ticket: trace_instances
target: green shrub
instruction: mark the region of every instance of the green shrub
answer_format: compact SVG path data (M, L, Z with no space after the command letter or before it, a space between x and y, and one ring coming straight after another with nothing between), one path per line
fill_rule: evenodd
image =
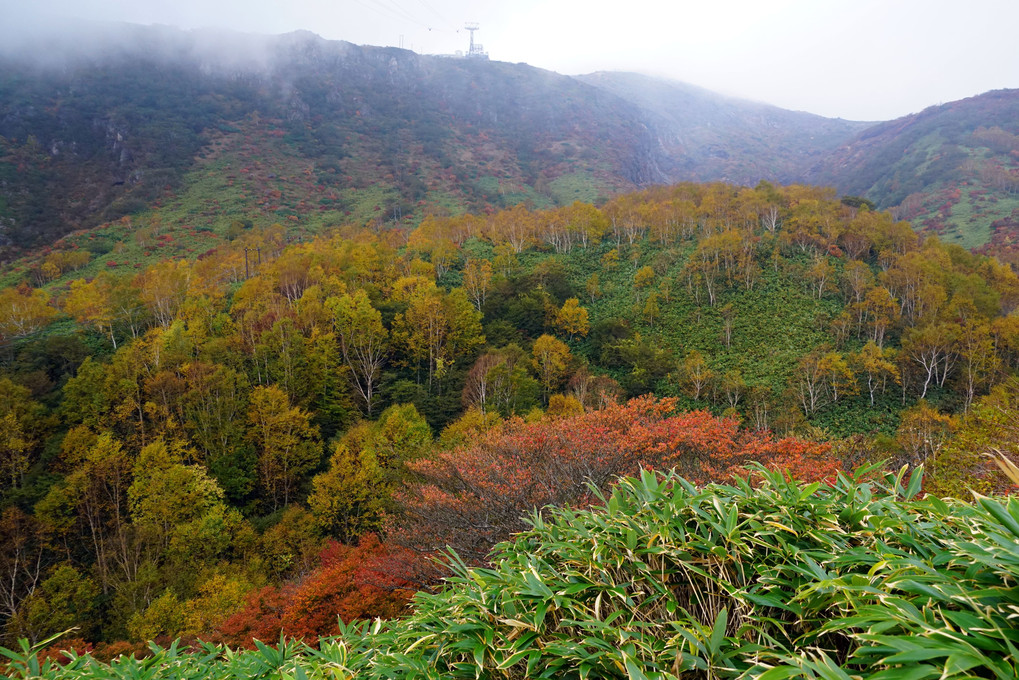
M1015 678L1019 637L1013 617L1019 602L1019 500L978 497L974 503L915 498L923 472L874 479L871 467L851 479L842 476L832 485L802 485L763 471L758 484L712 485L699 489L674 475L645 471L639 479L622 479L600 506L589 510L555 509L531 517L532 528L494 549L490 568L471 569L449 554L454 575L443 592L417 595L414 614L403 620L346 627L315 649L282 640L278 649L262 645L249 653L208 646L185 656L172 646L141 662L119 661L108 667L87 658L73 658L65 667L34 667L32 650L6 651L14 675L50 677L127 677L128 665L146 669L147 677L195 677L660 678Z

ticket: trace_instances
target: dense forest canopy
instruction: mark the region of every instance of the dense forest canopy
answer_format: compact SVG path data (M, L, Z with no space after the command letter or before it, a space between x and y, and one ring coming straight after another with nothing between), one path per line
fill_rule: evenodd
M95 262L87 232L59 242L0 293L3 415L0 425L2 617L5 641L38 640L75 626L80 643L110 657L146 640L190 636L242 644L290 635L312 640L335 630L335 621L401 613L413 592L436 584L436 567L421 557L451 544L470 563L484 563L492 545L525 528L520 517L547 504L589 505L615 478L647 467L674 468L696 483L730 480L754 461L808 480L826 480L868 461L927 466L926 492L947 496L1006 490L1007 482L981 454L994 447L1010 453L1018 440L1019 276L997 260L919 236L905 223L825 188L760 184L755 189L724 184L679 184L622 195L600 206L582 203L541 210L520 206L487 214L429 215L413 230L343 228L291 242L283 225L236 224L197 259L168 258L123 274L120 266L79 278Z

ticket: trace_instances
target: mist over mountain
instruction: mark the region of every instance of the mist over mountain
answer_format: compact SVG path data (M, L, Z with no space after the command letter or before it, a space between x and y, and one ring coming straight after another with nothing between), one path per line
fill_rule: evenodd
M433 190L455 204L475 209L496 201L556 202L554 180L572 176L585 200L668 178L658 165L660 156L636 106L574 79L523 65L424 56L393 48L360 47L299 32L273 38L126 26L102 39L103 48L72 50L37 61L18 54L5 56L0 70L1 212L6 238L21 245L137 211L177 184L214 131L229 132L234 124L256 115L278 120L286 138L341 190L385 183L398 194L384 206L386 213L408 213Z
M236 147L277 136L287 154L303 160L319 194L329 194L329 209L352 218L371 210L377 219L414 220L427 209L481 212L526 202L537 207L602 199L632 188L681 180L722 181L752 185L763 179L778 182L822 182L890 208L942 181L958 179L940 170L963 161L959 146L980 126L1015 133L1015 93L998 93L878 125L823 117L728 97L682 83L627 73L600 73L571 77L520 64L439 56L325 40L305 31L277 36L119 24L52 27L50 39L17 37L9 30L0 57L0 245L31 246L71 231L135 214L172 196L212 143ZM902 154L903 149L935 137L948 146ZM1011 167L1007 154L997 160L1007 175ZM987 242L985 234L969 245Z
M790 111L769 105L725 96L688 84L631 73L602 72L578 77L582 81L596 86L639 106L665 155L662 167L672 180L723 181L752 185L763 179L781 182L802 181L806 167L824 157L853 135L868 127L871 123L832 119L808 113Z

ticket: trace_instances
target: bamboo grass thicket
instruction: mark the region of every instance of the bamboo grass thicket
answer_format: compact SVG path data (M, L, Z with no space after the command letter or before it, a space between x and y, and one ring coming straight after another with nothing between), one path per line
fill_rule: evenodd
M242 652L208 644L186 654L173 645L141 660L123 658L106 665L85 656L42 665L27 642L20 651L4 650L13 677L76 678L627 678L631 680L682 678L786 678L859 679L1012 678L1019 676L1019 500L978 497L972 502L918 497L923 470L882 476L872 467L829 484L799 484L775 472L756 471L755 480L696 487L676 475L645 471L637 478L624 478L592 509L559 508L530 516L530 529L495 547L488 568L470 568L451 553L446 557L453 574L442 592L416 595L412 614L401 620L340 625L339 634L313 647L287 640Z

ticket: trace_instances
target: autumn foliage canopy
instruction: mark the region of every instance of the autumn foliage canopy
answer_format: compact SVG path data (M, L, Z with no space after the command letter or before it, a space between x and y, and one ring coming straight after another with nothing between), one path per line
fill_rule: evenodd
M830 454L830 446L791 438L774 439L770 433L743 430L736 419L715 417L704 411L677 413L675 400L647 396L566 418L527 423L517 418L487 432L479 441L411 464L422 481L406 489L401 498L407 514L401 539L421 549L434 550L450 545L464 558L481 561L493 544L526 527L523 518L534 509L552 505L583 505L592 502L591 486L604 489L619 476L636 473L640 468L675 469L692 481L707 482L745 473L750 462L785 471L802 480L832 479L840 466Z
M269 586L251 592L243 609L226 619L219 629L223 639L231 644L249 646L253 639L268 641L277 640L283 635L312 642L322 636L335 635L338 629L337 619L347 622L359 619L390 618L403 613L418 584L411 580L414 567L421 559L405 549L381 543L375 534L368 534L355 547L329 541L319 556L321 566L299 581L280 588Z

